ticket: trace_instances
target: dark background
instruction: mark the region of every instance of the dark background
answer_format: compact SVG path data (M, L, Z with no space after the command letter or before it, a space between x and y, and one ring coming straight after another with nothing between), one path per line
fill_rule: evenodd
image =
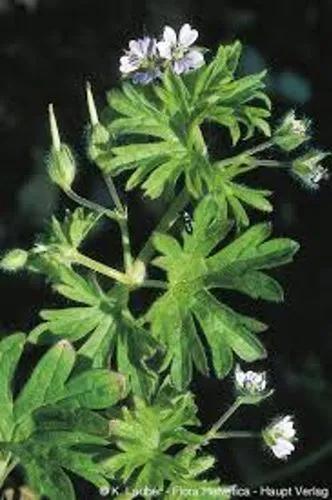
M178 27L187 21L200 30L200 44L215 49L219 43L240 38L245 46L242 71L256 71L266 67L270 70L268 84L274 103L274 118L279 118L286 109L293 108L313 119L314 144L328 150L332 146L331 123L332 101L331 41L332 1L280 0L276 1L122 0L22 0L18 2L0 0L0 251L13 247L28 247L54 209L61 213L60 203L64 200L45 175L44 158L49 142L46 111L49 102L54 102L64 138L74 146L79 158L84 155L84 125L87 120L84 98L84 83L88 77L92 82L100 107L104 102L104 92L119 82L118 59L129 39L147 33L159 34L166 23ZM297 451L287 465L280 464L253 442L246 441L215 445L214 451L218 456L218 472L223 481L244 484L266 481L265 474L278 474L268 479L270 484L283 485L299 484L332 486L330 475L332 446L331 427L332 406L331 399L331 323L332 273L330 233L331 181L326 182L318 192L308 192L285 175L272 172L256 175L256 185L275 190L273 219L276 234L290 236L299 241L302 248L294 264L276 273L286 289L286 303L282 305L266 305L231 297L232 303L269 323L271 327L264 336L270 355L264 366L268 368L277 394L261 408L242 409L232 422L231 428L261 428L269 418L279 412L295 414L299 431ZM1 276L0 331L2 335L17 329L28 329L37 323L36 315L41 306L54 304L56 300L42 280L25 276ZM215 421L231 400L231 380L227 383L198 379L195 383L203 423L206 427ZM130 195L132 228L137 249L153 224L158 209L136 195ZM91 174L91 167L82 160L78 191L101 202L107 198L101 184ZM118 235L112 226L96 238L100 258L114 262L118 253ZM295 471L289 468L308 458L315 463Z

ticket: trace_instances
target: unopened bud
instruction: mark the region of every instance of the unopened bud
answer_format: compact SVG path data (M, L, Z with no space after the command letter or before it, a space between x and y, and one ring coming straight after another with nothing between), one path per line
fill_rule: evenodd
M133 264L128 272L128 274L130 277L132 281L133 285L137 285L137 286L141 285L144 281L146 274L146 268L145 263L139 260L136 260Z
M295 149L305 142L311 138L308 134L308 131L310 124L309 120L302 120L296 119L294 111L290 111L284 118L280 125L275 132L273 139L274 143L282 149L287 152L291 151Z
M295 178L296 178L306 187L310 189L318 189L321 181L329 178L328 170L321 165L321 161L330 154L317 150L313 150L300 157L293 161L291 168L291 171Z
M91 124L93 127L99 123L99 120L97 111L94 99L90 82L87 82L86 87L86 89L87 101Z
M66 192L71 186L74 180L76 173L76 163L73 155L69 147L61 142L61 141L52 103L49 107L49 119L52 141L52 145L48 159L48 172L53 182Z
M5 271L14 272L24 268L26 264L28 257L28 252L24 250L20 249L13 249L8 252L0 261L0 268Z
M110 151L109 152L110 139L110 135L106 127L100 123L90 83L87 81L86 91L88 108L90 119L90 126L88 132L87 152L89 159L97 164L103 170L103 166L109 157Z

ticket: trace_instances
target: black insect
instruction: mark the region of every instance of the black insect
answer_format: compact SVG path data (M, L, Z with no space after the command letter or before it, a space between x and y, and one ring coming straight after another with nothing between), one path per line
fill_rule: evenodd
M185 230L188 234L192 234L193 233L193 229L192 218L190 214L186 211L183 211L182 213L182 217L184 225Z

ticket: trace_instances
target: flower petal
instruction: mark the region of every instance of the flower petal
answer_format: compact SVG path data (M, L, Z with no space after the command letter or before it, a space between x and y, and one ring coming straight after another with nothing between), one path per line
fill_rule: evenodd
M144 57L144 54L142 44L142 40L131 40L129 43L129 47L130 51L138 57L140 58Z
M187 63L185 58L182 58L182 59L174 61L173 66L174 72L179 75L188 71L190 68Z
M172 46L175 46L177 43L177 37L176 33L174 29L168 26L165 26L163 33L163 40Z
M193 30L189 24L184 24L180 30L179 37L179 44L184 47L188 48L189 47L197 40L198 36L198 31L194 29Z
M192 69L196 69L202 66L205 62L203 54L200 51L196 50L191 50L186 56L186 58Z
M164 41L159 41L161 42L158 42L157 46L160 57L164 59L171 60L172 58L172 47L168 42Z
M271 448L275 456L280 459L284 459L294 451L295 447L291 442L285 439L281 438L278 438L276 442Z
M120 59L120 72L126 74L130 73L137 70L139 66L139 62L138 59L134 60L132 57L128 56L122 56Z

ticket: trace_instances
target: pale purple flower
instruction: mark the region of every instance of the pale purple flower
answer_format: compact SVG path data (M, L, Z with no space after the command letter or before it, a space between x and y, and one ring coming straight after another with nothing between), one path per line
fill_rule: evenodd
M193 45L198 37L198 31L194 29L193 30L189 24L184 24L177 35L174 29L168 26L164 27L163 39L157 43L158 52L161 58L171 63L174 71L177 74L187 73L189 71L198 68L204 64L204 57L200 49L194 46Z
M242 370L240 366L236 364L235 373L235 379L236 387L239 392L251 395L255 395L263 393L266 391L267 383L266 376L266 372L255 372L250 370L246 372Z
M120 58L120 71L125 77L129 77L136 83L145 85L151 82L161 74L157 62L157 43L155 38L145 37L137 40L131 40L129 43L129 50L125 51L125 55Z

